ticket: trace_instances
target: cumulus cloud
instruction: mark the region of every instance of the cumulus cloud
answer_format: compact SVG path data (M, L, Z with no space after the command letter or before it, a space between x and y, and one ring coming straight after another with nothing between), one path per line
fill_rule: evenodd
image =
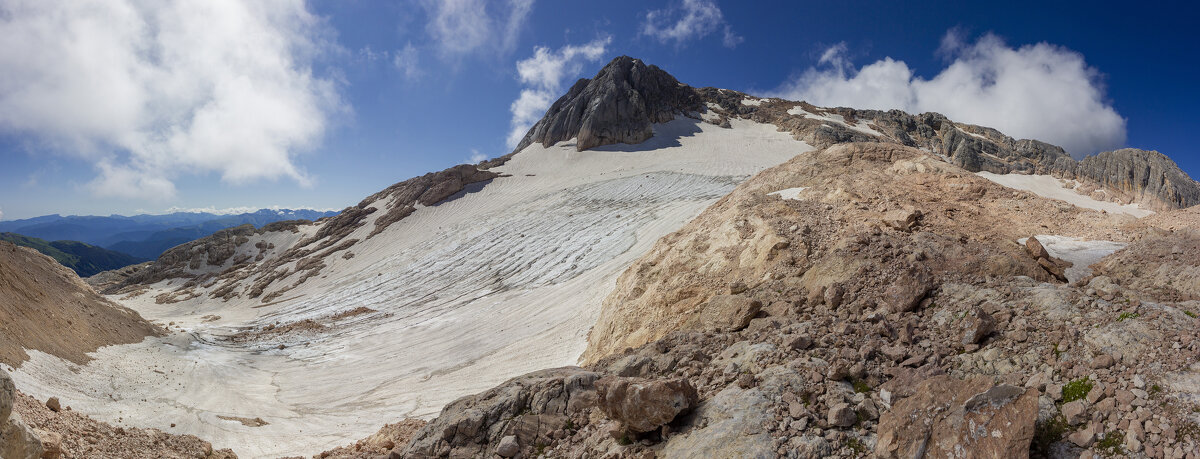
M583 62L595 62L602 57L611 41L611 37L603 37L582 45L568 45L554 51L546 47L535 47L533 56L518 62L517 67L520 82L525 85L516 101L511 104L510 109L512 115L511 128L507 143L510 148L515 148L530 127L540 119L556 98L560 96L568 79L578 76L582 71Z
M510 107L513 116L511 124L512 128L508 140L509 147L515 147L530 127L540 119L552 103L560 94L567 79L579 75L582 70L582 63L600 60L611 41L611 37L604 37L582 45L567 45L554 52L546 47L535 47L533 56L518 62L517 67L519 79L526 87Z
M678 47L690 40L702 38L719 30L723 31L723 45L730 48L736 47L744 39L734 33L731 26L727 24L720 9L713 0L684 0L679 4L666 9L648 11L641 26L641 33L655 38L664 43L674 42Z
M887 58L856 69L847 57L847 46L842 43L830 47L822 55L817 66L808 70L776 91L776 95L824 106L845 106L868 109L898 109L913 113L932 111L941 113L953 120L996 128L1013 137L1037 139L1061 146L1077 158L1101 151L1121 147L1126 139L1126 122L1107 101L1100 73L1086 63L1082 55L1067 48L1044 43L1012 48L995 35L985 35L974 43L968 43L952 30L943 41L938 53L946 57L948 65L930 80L916 76L905 62Z
M470 149L471 154L467 162L469 164L476 164L487 159L487 155L482 153L477 149Z
M533 5L533 0L510 0L489 2L485 0L424 0L422 4L428 16L426 30L429 36L438 47L443 56L456 56L491 50L489 51L512 52Z
M310 179L293 161L296 155L317 145L326 131L332 113L344 109L334 81L314 76L312 61L332 45L322 21L307 10L302 0L220 1L87 0L75 2L48 2L37 0L9 0L0 5L0 69L0 133L38 137L54 151L78 155L94 163L99 176L87 186L98 195L137 198L171 198L175 192L173 179L184 174L218 173L225 182L237 184L262 179L290 178L304 185Z

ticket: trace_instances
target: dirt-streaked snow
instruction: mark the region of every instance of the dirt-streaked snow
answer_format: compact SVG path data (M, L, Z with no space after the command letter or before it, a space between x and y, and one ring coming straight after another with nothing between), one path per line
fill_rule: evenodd
M886 137L881 132L869 127L870 120L859 120L853 125L847 122L843 116L837 114L821 115L812 113L805 110L800 106L796 106L786 112L789 114L800 116L840 125L845 127L868 135L880 137Z
M175 303L157 305L153 297L167 286L128 301L113 297L159 323L176 322L184 331L136 344L101 348L89 364L81 367L37 351L13 374L19 388L41 400L54 395L74 409L105 421L197 435L248 458L315 453L369 435L383 424L407 417L430 417L455 398L489 388L510 377L541 368L574 364L586 345L586 335L617 276L660 237L682 226L749 176L812 149L771 125L731 119L732 129L723 129L688 118L656 126L656 137L637 145L612 145L578 153L571 142L530 146L496 171L510 174L431 207L423 207L368 241L373 219L349 237L359 239L348 259L340 251L327 258L322 272L270 304L242 297L226 302L204 297ZM226 337L246 327L325 317L362 306L378 311L346 318L319 335L288 335L263 342L232 342ZM281 233L266 236L280 250L316 227L306 227L303 234ZM219 418L223 415L265 419L269 424L255 428Z
M768 195L774 195L778 196L783 199L788 199L795 200L799 199L800 193L809 187L796 187L794 188L790 188L768 193Z
M1121 213L1140 218L1153 214L1153 211L1142 209L1136 204L1122 204L1106 201L1101 201L1079 193L1075 190L1064 187L1058 178L1048 175L998 174L987 172L980 172L976 174L998 184L1008 187L1031 192L1043 197L1065 201L1076 206L1096 210L1102 210L1112 213Z
M1106 256L1125 248L1127 244L1119 242L1100 240L1085 240L1075 237L1055 235L1036 235L1037 239L1051 256L1074 263L1072 267L1065 270L1065 274L1069 282L1074 282L1091 274L1089 266L1099 261ZM1028 238L1020 238L1017 242L1023 246Z

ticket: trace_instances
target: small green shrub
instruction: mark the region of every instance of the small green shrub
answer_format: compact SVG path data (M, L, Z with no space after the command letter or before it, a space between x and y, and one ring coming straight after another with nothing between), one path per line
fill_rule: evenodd
M1088 394L1094 385L1087 376L1070 382L1063 386L1062 393L1062 402L1063 404L1078 400L1084 399Z
M859 439L854 437L850 437L846 442L846 446L853 452L856 454L861 454L866 451L866 447Z
M860 379L853 379L852 383L855 393L867 393L871 391L871 387L864 380Z
M1123 442L1123 437L1119 432L1113 431L1104 435L1096 444L1095 449L1105 456L1110 456L1123 455L1124 453L1122 446Z
M1117 320L1118 322L1123 321L1127 319L1131 319L1139 317L1140 315L1136 313L1124 312L1119 315Z
M1190 310L1184 310L1184 313L1190 317L1193 318L1197 318L1197 314L1194 312Z
M1031 450L1038 454L1031 455L1037 457L1049 457L1050 446L1064 438L1069 428L1067 421L1063 416L1059 415L1044 422L1035 425L1035 434L1031 446Z

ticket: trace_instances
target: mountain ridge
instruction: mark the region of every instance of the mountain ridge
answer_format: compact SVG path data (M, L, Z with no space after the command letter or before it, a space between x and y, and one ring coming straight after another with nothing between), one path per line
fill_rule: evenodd
M76 241L47 241L14 233L0 233L0 241L6 241L21 246L35 249L74 271L81 277L87 277L102 272L116 269L146 261L146 259Z

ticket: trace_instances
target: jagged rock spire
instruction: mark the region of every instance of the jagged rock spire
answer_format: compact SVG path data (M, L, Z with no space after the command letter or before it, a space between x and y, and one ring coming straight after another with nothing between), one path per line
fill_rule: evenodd
M518 151L535 142L548 146L560 141L578 137L577 150L581 151L598 146L617 143L639 143L653 136L652 124L671 121L676 115L700 110L703 106L701 99L693 88L681 83L668 73L653 65L648 66L639 60L624 55L611 60L593 79L581 79L572 86L570 90L553 104L542 119L531 128L514 151Z

